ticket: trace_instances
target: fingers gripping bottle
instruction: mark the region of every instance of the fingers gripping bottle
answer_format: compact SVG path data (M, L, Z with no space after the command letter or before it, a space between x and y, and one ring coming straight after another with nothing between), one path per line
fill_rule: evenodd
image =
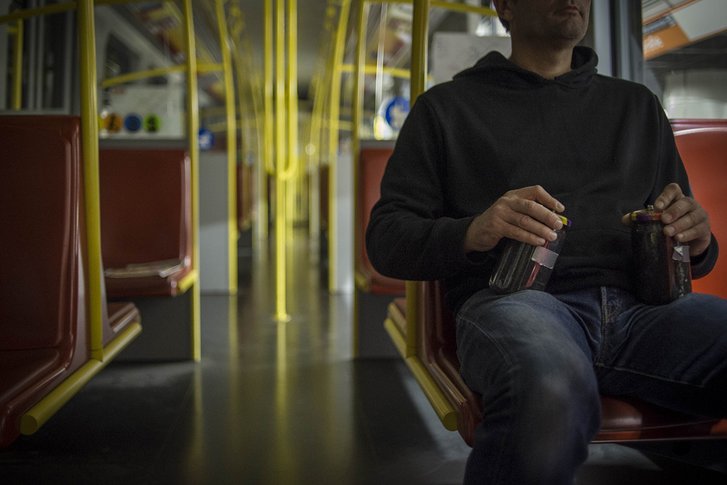
M506 243L502 254L490 278L489 286L499 293L510 293L525 289L544 290L546 286L566 237L567 230L571 225L571 221L563 216L559 216L563 224L562 228L556 231L557 238L553 241L548 241L542 246L535 246L522 242L510 239Z

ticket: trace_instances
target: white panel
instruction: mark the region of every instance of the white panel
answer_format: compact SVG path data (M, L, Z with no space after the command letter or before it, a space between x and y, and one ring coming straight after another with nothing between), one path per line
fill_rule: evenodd
M354 240L353 213L353 161L349 150L345 148L348 144L342 143L336 163L335 213L336 223L336 233L334 239L336 246L333 252L329 247L329 255L335 256L335 261L329 262L336 269L332 275L331 292L351 293L354 288L353 262Z
M669 118L694 118L717 119L727 118L727 92L723 87L727 85L727 70L691 70L672 73L667 76L664 91L664 107Z
M727 29L727 2L724 0L701 0L686 7L673 12L673 17L685 33L689 39L695 39L719 32Z
M199 239L200 259L200 290L205 293L229 293L228 226L227 173L227 155L223 152L203 152L200 155L199 185L200 197L199 203L200 231Z
M481 37L465 33L451 32L436 32L433 37L431 52L432 75L435 85L450 80L455 74L473 65L483 56L493 50L501 52L505 57L509 57L511 50L510 37L491 36Z

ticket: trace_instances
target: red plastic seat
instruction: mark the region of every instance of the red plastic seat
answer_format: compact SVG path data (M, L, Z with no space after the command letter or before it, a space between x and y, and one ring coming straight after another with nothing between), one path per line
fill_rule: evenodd
M174 296L180 292L180 282L190 273L192 253L190 160L183 149L106 149L99 150L100 170L103 263L106 273L106 290L109 298L144 296Z
M69 116L2 116L0 120L0 144L3 148L3 159L0 163L0 224L4 235L0 257L0 446L6 446L18 436L20 416L65 378L87 360L83 262L81 256L80 195L80 119Z
M727 252L727 182L724 175L727 171L727 120L674 120L673 125L676 142L687 171L695 198L709 212L712 231L717 239L723 245L722 253ZM694 281L694 291L713 294L727 298L727 256L721 254L714 269L709 275Z
M384 276L374 269L368 257L364 241L366 228L369 222L371 210L380 197L380 186L386 166L393 150L391 146L363 147L360 151L358 181L359 186L358 201L356 205L357 216L356 232L357 246L356 264L357 282L362 289L371 293L386 295L402 295L406 292L404 281Z

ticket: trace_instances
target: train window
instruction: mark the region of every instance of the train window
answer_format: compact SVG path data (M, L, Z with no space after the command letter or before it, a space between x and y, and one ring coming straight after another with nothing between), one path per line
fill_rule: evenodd
M74 30L74 14L65 12L29 18L21 21L13 21L0 27L0 45L3 60L0 64L0 109L19 109L50 112L60 112L65 113L70 111L73 66ZM0 12L9 13L18 9L48 6L59 2L52 0L30 2L10 1L0 1Z
M109 34L105 48L103 71L103 75L104 79L118 76L124 73L132 72L136 69L137 61L139 56L114 34Z
M727 11L722 0L707 0L693 1L677 0L665 1L643 0L642 5L643 33L643 45L645 64L645 82L660 98L669 118L727 119Z
M49 15L39 18L39 22L42 27L41 42L38 54L39 72L42 77L38 81L38 107L43 110L59 110L67 113L70 109L70 98L73 63L72 58L74 41L73 36L75 19L72 13ZM47 4L58 3L50 0Z
M395 139L409 109L410 83L408 76L410 67L413 6L406 4L372 2L367 10L365 45L365 70L363 96L363 112L360 127L360 139ZM428 86L448 80L456 73L472 65L483 55L492 49L509 52L509 39L496 16L484 14L487 8L491 8L491 2L475 0L467 2L473 9L464 12L459 8L454 9L432 6L429 15L430 56ZM347 63L353 63L353 49L349 49ZM344 85L352 83L350 76L344 79Z

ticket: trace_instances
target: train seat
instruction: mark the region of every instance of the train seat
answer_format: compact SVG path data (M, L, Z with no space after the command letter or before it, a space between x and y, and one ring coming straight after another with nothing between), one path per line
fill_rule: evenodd
M137 149L103 148L99 152L102 226L101 231L107 294L109 298L144 296L173 296L183 291L182 282L191 271L192 244L190 160L184 149Z
M363 146L360 151L359 158L358 189L357 217L358 223L356 224L358 247L356 258L356 281L359 288L367 292L384 295L403 295L405 291L404 281L384 276L374 269L367 255L364 241L366 228L369 222L371 210L380 197L380 184L389 158L393 150L391 146L381 147L377 146L369 147Z
M727 120L674 120L672 124L674 129L676 142L687 171L695 198L708 211L713 234L724 247L727 242L727 198L725 194L726 183L723 177L714 175L724 174L727 167ZM713 271L705 277L695 280L693 285L695 291L715 294L727 299L727 256L722 255L718 260Z
M457 429L468 444L472 445L475 428L481 420L483 411L480 397L470 390L460 376L456 350L454 317L445 306L443 292L439 282L417 282L420 298L416 326L417 340L416 357L423 367L426 375L425 383L420 382L424 390L432 382L456 414L456 421L451 429ZM720 241L727 241L727 194L724 190L724 178L715 175L723 173L727 162L723 155L727 152L727 123L723 120L679 120L674 123L677 143L689 175L695 197L710 214L713 232ZM727 419L718 420L675 413L640 401L602 396L602 427L594 442L624 442L640 440L667 440L727 437ZM710 275L694 282L695 290L727 297L727 262L722 258ZM406 318L405 307L390 305L389 320ZM450 416L440 417L447 426Z
M138 308L133 303L127 302L109 302L107 306L107 319L106 326L115 334L122 330L130 323L140 321L140 314Z
M455 341L455 325L453 315L445 308L443 291L439 282L425 282L422 303L422 326L421 330L422 360L428 371L457 412L457 429L468 444L472 445L475 429L482 418L481 398L469 389L460 376ZM675 413L640 401L602 396L602 427L594 442L623 442L641 440L686 439L723 435L727 436L727 421Z
M0 169L0 222L4 235L0 257L0 388L0 446L6 446L19 435L19 417L87 359L83 263L81 254L80 197L80 119L69 116L13 116L1 116L0 121L0 139L4 154Z

